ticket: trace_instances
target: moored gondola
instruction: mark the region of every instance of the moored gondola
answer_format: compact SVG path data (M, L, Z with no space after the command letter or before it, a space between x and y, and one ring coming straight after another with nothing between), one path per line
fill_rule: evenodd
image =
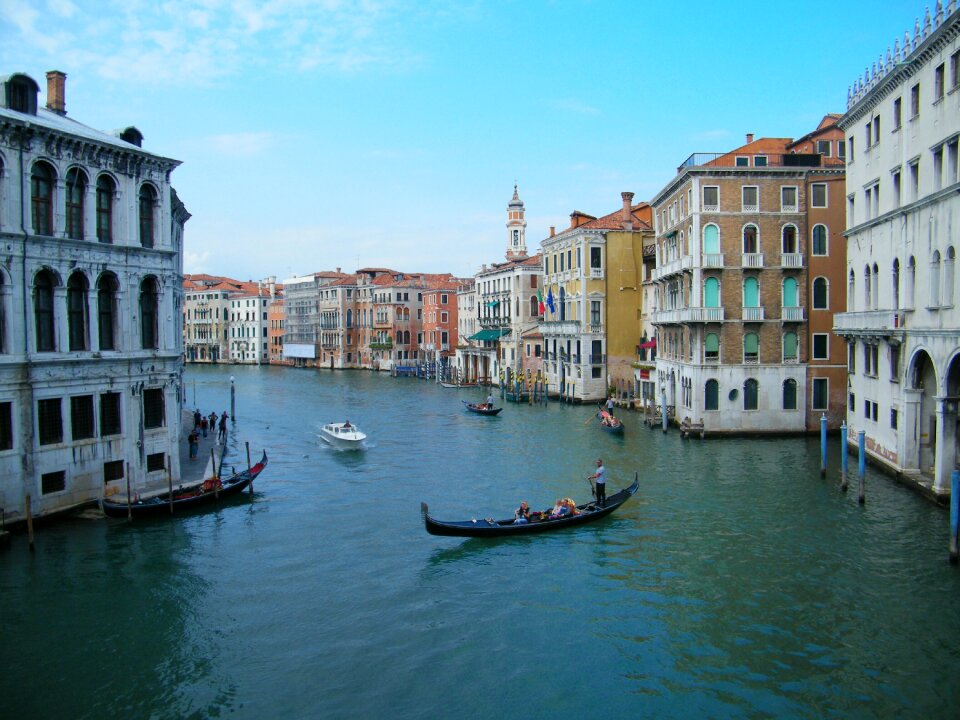
M494 416L501 412L503 408L489 408L486 403L471 403L467 401L462 401L468 411L481 415Z
M541 513L541 519L536 519L524 524L514 524L514 518L502 520L486 519L459 521L441 521L430 517L427 503L421 503L421 512L427 532L434 535L461 537L477 537L484 538L520 535L544 532L586 524L607 516L631 498L638 491L638 474L632 485L609 496L603 505L599 506L593 501L577 506L579 513L552 519Z
M220 499L241 493L260 474L267 464L268 458L264 450L261 460L249 469L245 469L219 481L212 479L205 480L202 485L185 489L179 488L174 490L172 496L167 492L147 498L139 498L129 503L105 498L101 500L101 507L105 515L112 517L127 517L128 512L134 516L169 514L172 506L174 513L213 502Z

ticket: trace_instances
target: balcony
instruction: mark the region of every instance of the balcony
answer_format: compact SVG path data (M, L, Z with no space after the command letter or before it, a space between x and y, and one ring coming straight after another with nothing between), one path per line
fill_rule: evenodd
M744 322L762 322L764 319L764 307L742 307L742 318Z
M703 268L718 268L722 269L724 266L724 255L721 253L704 253L702 264Z
M652 322L656 324L701 323L723 322L725 318L724 307L695 307L653 312Z
M781 321L786 322L800 322L804 321L804 308L800 307L782 307Z
M685 255L664 263L661 267L657 268L657 272L654 279L660 279L665 277L682 271L691 269L693 262L693 256Z
M760 269L763 267L763 253L742 253L741 268Z
M552 336L578 336L581 334L580 321L547 321L539 324L541 330L545 335L548 334Z
M842 159L825 158L818 154L812 153L794 153L788 154L754 153L746 156L738 155L734 152L720 153L710 153L698 152L690 155L677 169L678 174L686 168L704 166L734 168L741 170L756 168L763 170L767 167L816 167L842 164ZM702 207L705 212L715 211ZM748 164L744 165L744 159Z
M781 256L781 268L788 269L799 269L803 268L803 255L800 253L783 253Z
M605 354L592 354L588 356L590 364L603 364L605 361Z
M591 267L590 270L590 279L603 279L603 269L599 268Z
M841 313L835 314L833 331L838 334L870 334L888 337L894 335L900 335L906 326L906 312L902 310L876 310L872 311Z

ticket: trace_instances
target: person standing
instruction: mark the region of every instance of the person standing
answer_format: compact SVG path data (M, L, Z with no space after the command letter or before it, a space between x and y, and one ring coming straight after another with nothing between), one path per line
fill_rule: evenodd
M201 422L201 414L199 410L200 409L196 409L194 413L194 429L199 429Z
M201 416L201 428L203 437L207 437L208 433L208 418L205 416Z
M606 403L606 411L611 415L615 414L613 412L615 405L614 395L610 394Z
M606 495L605 490L605 470L602 459L598 458L596 462L597 468L596 472L587 479L595 481L595 492L596 502L598 506L603 507L605 504Z
M493 395L494 394L490 393L487 398L487 408L489 409L493 409L494 405L494 400Z
M189 453L190 460L194 460L197 458L199 442L199 438L195 429L188 435Z
M225 442L227 433L227 425L228 415L225 410L220 417L219 426L219 430L218 441Z

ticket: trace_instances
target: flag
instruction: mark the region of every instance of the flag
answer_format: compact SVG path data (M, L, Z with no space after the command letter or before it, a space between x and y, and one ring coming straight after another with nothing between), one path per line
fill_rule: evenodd
M547 297L546 304L549 309L551 313L555 313L554 299L552 292L552 288L549 288Z
M538 289L537 295L538 301L538 305L539 313L541 316L545 314L545 306L542 293L542 290Z

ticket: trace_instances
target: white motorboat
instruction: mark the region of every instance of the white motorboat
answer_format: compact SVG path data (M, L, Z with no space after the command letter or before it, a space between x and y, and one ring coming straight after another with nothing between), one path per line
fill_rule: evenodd
M348 422L342 423L332 423L324 425L321 429L320 436L329 443L334 446L341 448L360 449L367 436L355 425Z

